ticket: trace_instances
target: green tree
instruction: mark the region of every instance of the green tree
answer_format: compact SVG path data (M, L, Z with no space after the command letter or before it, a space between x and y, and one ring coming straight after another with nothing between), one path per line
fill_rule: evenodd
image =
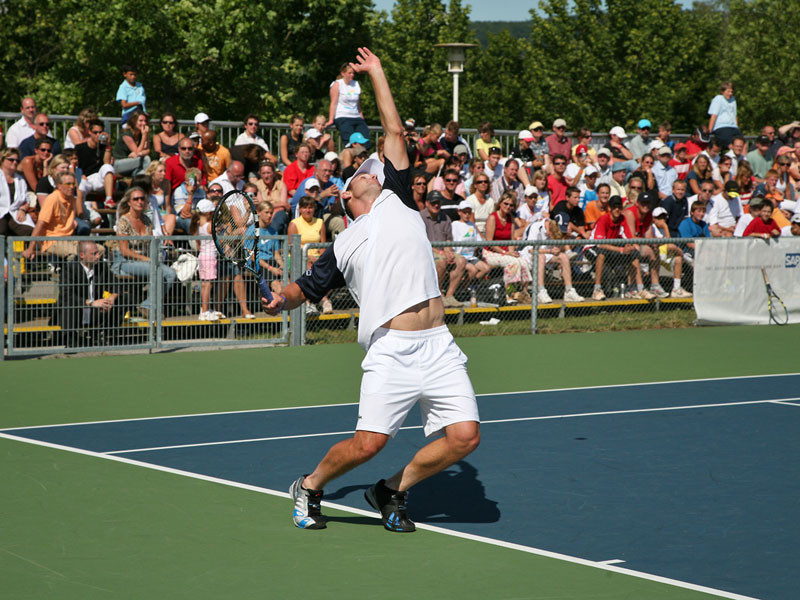
M774 0L730 0L729 5L722 4L723 11L727 8L728 30L723 42L724 48L720 80L732 80L735 87L740 128L747 133L756 134L766 124L779 126L797 119L800 115L800 100L793 91L794 85L800 78L800 66L795 59L794 47L800 22L800 13L785 3ZM712 81L714 94L720 81Z
M712 12L706 13L707 22L697 23L690 12L684 10L673 0L541 0L539 12L531 11L533 23L531 38L534 47L528 73L545 118L564 117L571 126L585 125L606 130L615 124L630 128L643 116L655 121L670 119L676 127L685 129L694 126L707 95L707 82L717 69L712 50L718 31L712 37L708 35L719 22Z
M374 51L380 56L392 84L396 104L402 118L413 117L418 123L447 122L452 116L452 78L447 72L447 59L445 50L433 46L438 43L458 41L474 44L474 35L469 29L468 8L462 7L460 0L451 0L448 7L440 0L399 0L393 8L390 21L384 17L379 24L375 39ZM374 119L377 115L369 113L368 117ZM468 51L468 64L471 59Z

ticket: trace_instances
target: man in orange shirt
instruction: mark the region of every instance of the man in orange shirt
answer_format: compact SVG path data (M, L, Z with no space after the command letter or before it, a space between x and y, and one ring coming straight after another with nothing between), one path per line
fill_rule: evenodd
M215 179L224 173L232 161L230 151L225 147L217 143L217 138L215 130L209 130L202 134L202 145L201 150L203 161L203 166L206 177L208 181Z
M55 176L56 190L47 196L42 206L37 223L31 236L63 237L73 235L76 227L75 188L75 177L73 173L66 172ZM23 253L24 258L29 259L34 258L37 246L41 246L42 253L51 253L61 256L73 256L77 254L77 241L49 241L42 242L32 241Z
M606 183L601 183L596 187L597 199L587 204L584 213L586 224L585 224L587 231L592 229L600 216L608 212L608 201L610 197L610 186Z

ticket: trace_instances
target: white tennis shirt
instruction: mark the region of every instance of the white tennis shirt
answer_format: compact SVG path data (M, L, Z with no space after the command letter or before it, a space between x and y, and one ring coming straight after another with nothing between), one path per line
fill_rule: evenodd
M338 235L334 243L297 282L308 299L317 302L331 289L346 285L360 307L358 337L359 344L368 351L374 333L384 323L418 303L441 295L430 242L411 192L411 169L397 171L389 160L385 158L383 190L373 204L369 213L360 216L343 232Z

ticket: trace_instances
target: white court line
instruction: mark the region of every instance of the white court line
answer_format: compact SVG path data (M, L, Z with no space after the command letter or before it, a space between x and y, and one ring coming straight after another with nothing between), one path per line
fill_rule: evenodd
M796 399L785 399L783 400L776 400L770 401L775 404L780 404L790 406L800 407L800 404L796 404L788 400L798 400Z
M710 404L622 410L552 415L489 420L482 420L480 425L570 418L596 416L626 414L709 408L771 403L777 403L790 400L800 400L800 397L768 400L760 400ZM305 438L353 434L355 431L339 431L318 433L230 440L153 447L111 451L104 452L104 454L124 454L153 451L212 446ZM407 426L399 428L403 430L421 429L422 426Z
M478 542L581 565L622 574L685 589L706 593L733 600L759 600L754 598L703 586L589 560L495 539L466 533L417 522L417 528L450 536ZM130 459L17 436L0 432L0 438L26 443L137 466L227 486L289 499L288 493L200 474ZM325 501L325 506L348 513L377 518L377 513ZM287 508L287 528L289 512Z
M600 561L599 560L600 564L609 565L620 564L626 562L625 560L617 559L612 559L610 560Z
M279 411L298 410L347 406L355 406L359 402L341 403L260 409L255 409L174 415L77 422L7 428L0 428L0 430L9 432L18 430L63 427L81 425L104 424L156 420L186 418ZM800 375L800 373L779 373L781 374L752 375L710 378L675 380L621 384L544 389L510 392L501 392L478 394L478 398L497 396L529 394L538 394L554 392L584 391L589 390L661 385L687 383L763 378L786 377Z

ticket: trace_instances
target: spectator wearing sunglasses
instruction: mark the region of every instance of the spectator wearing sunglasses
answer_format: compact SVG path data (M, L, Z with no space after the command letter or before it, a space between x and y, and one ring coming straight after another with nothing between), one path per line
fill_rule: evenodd
M566 123L564 119L558 118L553 123L553 133L545 138L548 146L550 156L554 157L559 154L565 157L571 156L572 145L569 139L566 135Z
M162 114L160 122L162 131L153 136L153 148L160 159L165 159L178 154L180 142L185 136L177 130L177 119L173 113L167 112Z
M472 193L466 199L471 205L475 223L480 233L485 236L485 226L487 218L495 211L495 201L491 198L490 191L491 179L482 171L476 173L473 179L473 184L469 187Z
M39 113L35 115L33 125L34 133L23 140L19 145L19 149L22 160L23 159L34 154L37 142L43 139L49 142L53 156L61 153L62 149L61 144L54 138L50 136L51 126L51 122L47 114L43 113Z
M648 119L644 118L638 121L637 126L637 135L632 138L629 142L628 145L634 159L639 160L645 155L649 153L650 133L652 126L651 122Z
M458 220L458 216L457 207L465 198L456 191L461 180L458 172L455 168L448 168L445 172L443 179L444 185L443 189L439 192L441 195L441 211L452 221ZM429 197L433 193L429 191Z
M42 138L36 142L34 154L21 159L18 170L22 173L26 180L29 189L35 191L38 181L46 174L50 161L53 157L52 144L48 139Z
M30 236L33 230L34 224L27 211L22 207L29 206L26 193L28 189L24 177L17 172L17 167L19 163L19 151L15 148L7 148L0 153L0 235Z

